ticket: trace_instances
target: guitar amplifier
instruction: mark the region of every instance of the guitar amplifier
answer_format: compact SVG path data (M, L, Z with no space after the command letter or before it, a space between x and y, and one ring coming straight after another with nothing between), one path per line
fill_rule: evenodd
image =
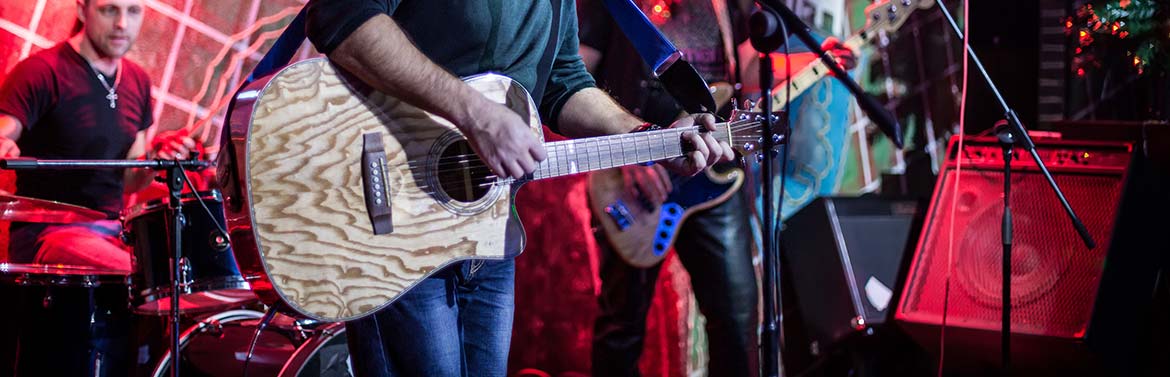
M1141 306L1151 298L1155 274L1148 257L1129 224L1141 220L1126 215L1142 204L1123 201L1133 150L1129 143L1036 139L1037 151L1099 247L1087 250L1070 223L1060 203L1028 153L1017 147L1011 162L1013 227L1012 298L1013 366L1081 367L1102 360L1087 347L1096 337L1105 353L1121 348L1103 344L1133 344L1134 324L1141 323ZM948 363L998 365L1002 304L1002 248L1001 229L1003 174L1002 150L994 138L969 138L961 151L956 137L952 139L945 168L940 173L895 316L901 325L926 348L938 350L940 327L946 315L946 357ZM949 271L949 298L946 292Z

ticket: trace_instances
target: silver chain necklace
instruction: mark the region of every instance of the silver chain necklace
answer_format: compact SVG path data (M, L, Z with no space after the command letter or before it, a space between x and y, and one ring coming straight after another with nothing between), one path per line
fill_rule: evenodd
M94 67L90 65L91 68L103 86L108 92L105 98L110 101L110 108L112 109L116 108L116 101L118 98L116 91L121 79L122 71L119 66L116 70L115 82L112 86L106 81L105 76Z

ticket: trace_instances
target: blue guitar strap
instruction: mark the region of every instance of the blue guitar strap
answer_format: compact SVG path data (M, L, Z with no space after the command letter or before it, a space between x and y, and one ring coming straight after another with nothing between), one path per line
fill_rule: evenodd
M682 57L682 53L663 35L655 27L632 0L604 0L603 2L612 17L643 59L650 67L656 77L661 75L675 62Z
M604 4L612 17L663 86L683 109L690 113L713 112L717 111L714 99L705 81L692 66L683 59L683 55L649 20L631 0L603 0Z
M254 68L252 72L246 79L243 85L250 83L257 78L265 76L288 64L292 57L306 38L305 27L305 17L307 7L302 7L296 16L277 39L271 48Z

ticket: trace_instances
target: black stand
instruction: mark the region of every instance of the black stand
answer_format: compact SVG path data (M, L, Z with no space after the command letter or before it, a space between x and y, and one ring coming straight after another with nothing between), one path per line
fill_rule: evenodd
M1010 204L1011 190L1011 163L1013 159L1014 137L1006 122L1002 121L997 123L995 131L1003 151L1002 156L1004 160L1003 185L1003 209L1001 229L1002 247L1002 290L1001 347L1002 367L1005 376L1010 369L1011 297L1011 268L1013 233L1013 224Z
M780 255L775 243L776 223L773 202L773 159L776 142L773 123L776 119L773 115L772 91L774 75L772 58L769 53L776 50L786 38L780 31L781 26L777 17L764 8L751 15L751 45L761 52L760 63L760 84L763 94L760 104L763 112L761 145L760 152L763 157L761 161L762 207L762 261L763 265L762 300L763 310L760 352L760 364L764 376L777 377L779 372L778 357L781 351L780 324L778 315L781 311L778 288L778 262Z
M179 377L180 319L180 295L183 278L183 259L181 235L186 222L181 210L181 194L185 177L184 170L200 170L210 166L209 162L191 159L179 161L155 160L146 161L130 160L42 160L19 158L17 159L0 159L0 168L17 170L32 169L115 169L138 168L155 170L164 172L169 194L168 208L171 212L172 224L172 276L170 321L171 319L171 353L172 357L171 376Z
M789 29L824 61L840 82L844 83L857 99L859 105L867 114L898 147L902 147L902 135L901 128L894 116L873 98L864 93L860 87L820 46L811 34L811 29L806 25L779 0L756 0L761 8L751 16L750 35L752 46L761 53L760 70L760 83L763 94L761 101L763 113L762 127L763 133L761 151L765 156L761 162L762 195L765 199L763 205L762 244L763 268L762 297L763 311L760 353L762 375L768 377L778 377L780 373L778 359L783 344L780 332L780 320L778 314L782 312L778 275L781 256L776 235L778 231L777 220L773 203L773 169L772 165L773 149L781 139L774 131L773 123L772 92L774 73L770 54L786 43ZM779 202L783 203L783 193L781 189Z
M1015 112L1006 102L973 49L965 44L967 52L998 101L1007 119L1001 130L1011 135L1006 141L1001 133L1000 142L1018 143L1031 154L1032 158L1052 188L1081 239L1088 249L1095 249L1095 243L1082 222L1075 213L1036 150L1033 142ZM1003 375L1009 375L1010 337L1010 271L1011 231L1010 216L1007 208L1010 191L1010 151L1005 145L1005 173L1004 177L1005 195L1005 217L1003 229L1004 254L1003 259L1003 282L1002 335ZM945 5L940 0L938 7L942 12L960 41L966 38Z

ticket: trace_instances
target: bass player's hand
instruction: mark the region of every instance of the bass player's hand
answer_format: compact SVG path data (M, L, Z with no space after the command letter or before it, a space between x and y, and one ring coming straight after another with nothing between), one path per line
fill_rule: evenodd
M620 169L622 173L623 181L623 188L628 198L640 198L645 199L657 205L665 202L667 197L673 188L671 180L667 171L660 164L656 164L651 166L631 165L623 166Z
M524 119L511 110L500 104L491 101L484 97L479 97L472 106L474 116L470 122L463 124L460 128L481 160L499 177L519 178L535 170L538 162L543 161L547 156L545 148Z

